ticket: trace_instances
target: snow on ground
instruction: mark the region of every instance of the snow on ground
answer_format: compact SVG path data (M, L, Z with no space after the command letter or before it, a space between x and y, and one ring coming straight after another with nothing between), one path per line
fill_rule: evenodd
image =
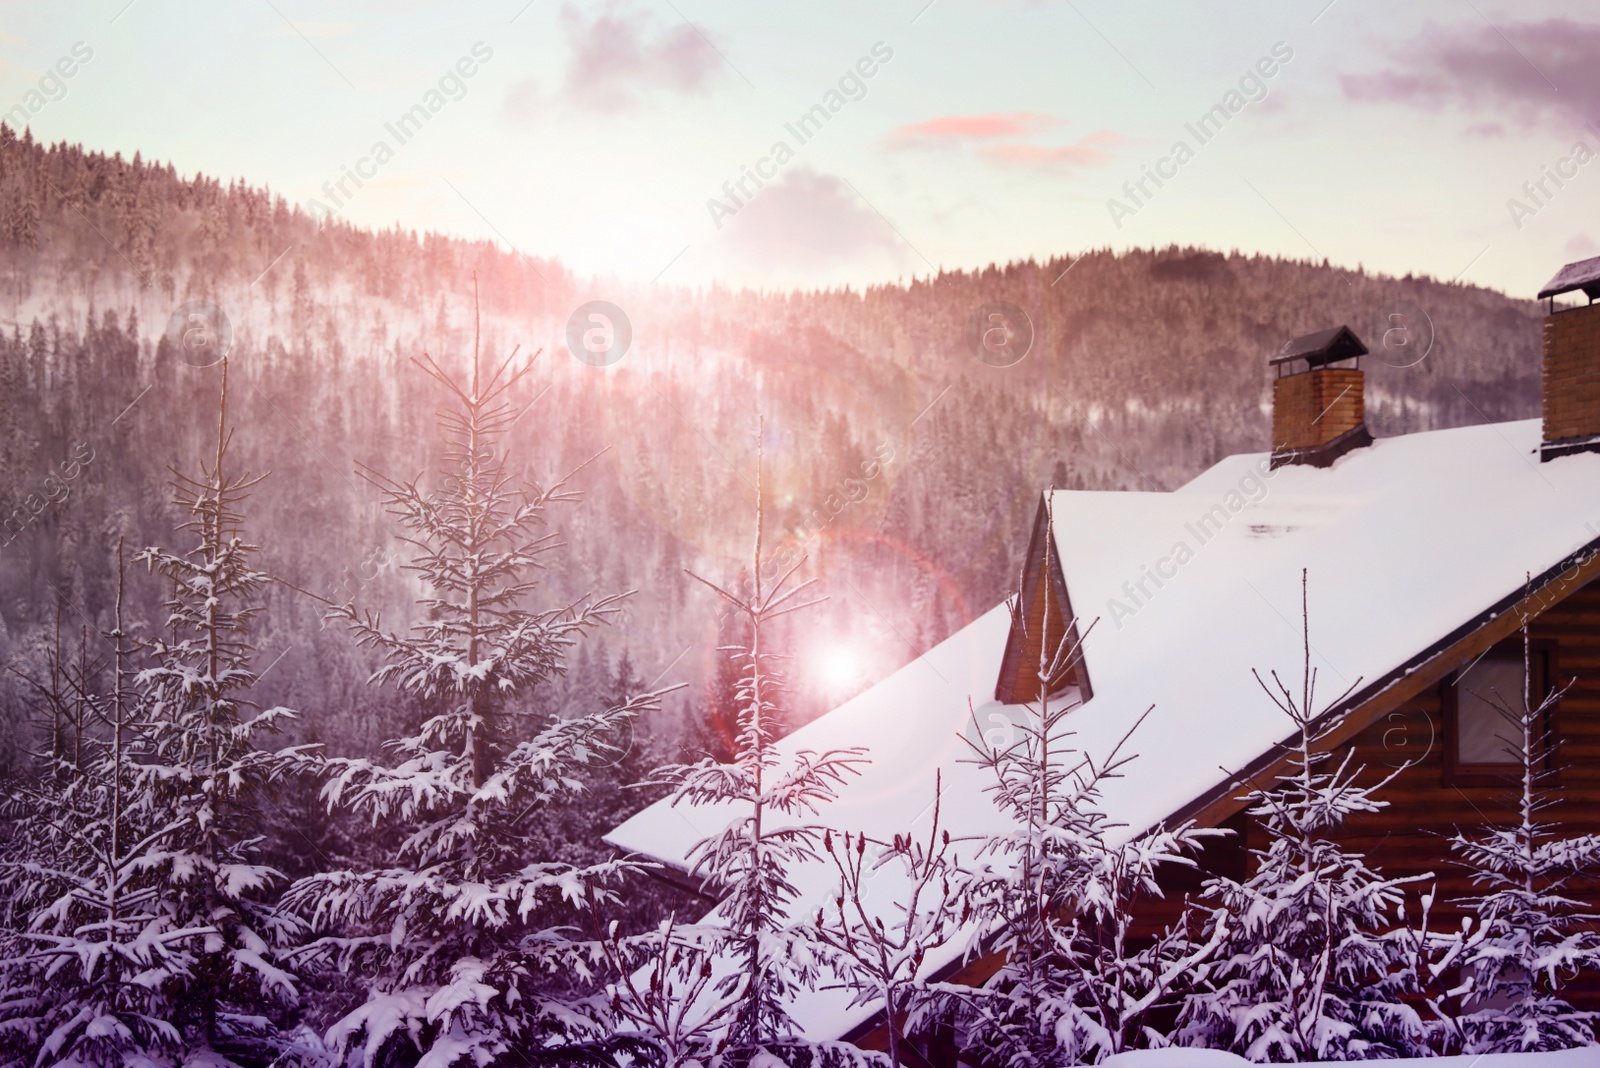
M1078 747L1103 756L1147 708L1154 709L1130 744L1139 757L1105 789L1105 808L1130 836L1166 818L1290 735L1291 725L1260 691L1250 671L1275 669L1292 686L1301 677L1300 571L1309 568L1313 657L1321 704L1391 672L1582 546L1600 537L1600 453L1538 463L1538 420L1385 438L1326 469L1291 466L1264 476L1265 455L1231 456L1174 493L1058 492L1054 498L1056 534L1068 590L1081 624L1099 617L1083 648L1094 697L1066 718ZM883 838L908 830L927 833L937 768L944 774L943 823L955 836L992 833L1001 823L962 737L976 730L1003 732L1027 711L992 700L1009 626L1008 612L999 605L893 675L783 740L784 750L866 746L873 762L820 818L830 826ZM611 845L680 867L693 844L727 823L732 811L674 808L662 801L637 814L606 836ZM791 1011L812 1038L835 1038L870 1016L869 1008L849 1008L843 991L805 993ZM836 885L828 866L793 872L801 916L830 898ZM870 883L869 902L887 910L901 889L896 868L888 866ZM936 970L960 957L960 946L929 955L926 967Z
M1377 1062L1387 1066L1429 1066L1433 1068L1581 1068L1600 1065L1600 1047L1585 1048L1538 1053L1513 1053L1457 1056L1439 1058L1392 1060ZM1171 1048L1160 1050L1142 1050L1116 1055L1101 1063L1104 1068L1238 1068L1253 1064L1243 1058L1224 1051ZM1353 1062L1301 1062L1305 1064L1348 1064Z

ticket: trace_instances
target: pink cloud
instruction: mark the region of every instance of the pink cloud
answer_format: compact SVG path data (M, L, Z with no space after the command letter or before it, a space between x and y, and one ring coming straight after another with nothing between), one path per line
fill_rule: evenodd
M1111 155L1107 149L1124 143L1125 139L1113 131L1104 130L1087 135L1071 145L1046 146L1023 143L1012 143L982 146L976 150L979 156L998 166L1041 170L1064 171L1104 165L1110 161Z
M1517 126L1542 125L1570 129L1572 124L1600 119L1600 65L1593 59L1600 50L1600 23L1557 18L1536 22L1510 23L1449 31L1431 25L1415 38L1391 46L1388 53L1396 68L1365 74L1341 74L1344 94L1352 100L1404 104L1434 110L1455 107L1508 120L1510 127L1494 121L1476 123L1471 132L1480 136L1494 136Z
M1035 112L1017 111L964 115L947 115L896 127L885 140L889 148L898 150L968 148L979 158L996 166L1060 172L1103 165L1112 158L1107 150L1126 142L1122 136L1111 130L1099 130L1066 145L1043 145L1022 140L1064 124L1064 120Z
M1063 120L1032 112L1014 112L940 116L920 122L902 125L890 133L888 140L892 147L901 148L934 147L974 140L1029 136L1039 131L1061 125Z
M651 15L635 15L613 1L588 20L573 4L563 6L560 19L572 53L564 84L565 96L574 104L592 111L613 112L630 109L651 93L662 91L689 94L704 92L721 67L722 59L691 24L661 27Z

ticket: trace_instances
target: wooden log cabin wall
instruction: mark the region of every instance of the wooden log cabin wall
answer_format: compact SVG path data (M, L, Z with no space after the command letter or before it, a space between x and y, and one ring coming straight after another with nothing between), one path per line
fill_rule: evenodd
M1458 930L1464 911L1459 902L1480 893L1445 840L1458 829L1475 834L1490 823L1507 828L1519 824L1520 788L1506 767L1499 772L1460 758L1465 744L1468 756L1485 752L1461 731L1461 696L1486 663L1499 660L1520 686L1523 652L1520 631L1490 645L1485 654L1377 717L1333 750L1333 761L1353 749L1353 764L1364 766L1363 782L1394 776L1378 796L1389 804L1381 812L1355 815L1332 837L1390 877L1435 876L1428 884L1408 892L1407 910L1414 919L1421 888L1435 894L1432 929ZM1534 652L1536 689L1567 687L1548 724L1554 748L1543 756L1555 773L1549 783L1550 806L1540 816L1564 835L1600 832L1600 580L1592 580L1530 622L1529 631ZM1138 908L1136 934L1144 939L1179 920L1187 901L1197 901L1202 881L1211 874L1243 879L1253 870L1252 853L1268 844L1259 820L1241 809L1213 822L1236 833L1209 845L1196 871L1174 871L1162 880L1165 897L1145 899ZM1566 989L1570 999L1583 1008L1600 1011L1600 980L1588 975ZM1590 878L1570 883L1570 892L1578 899L1600 903L1600 880Z

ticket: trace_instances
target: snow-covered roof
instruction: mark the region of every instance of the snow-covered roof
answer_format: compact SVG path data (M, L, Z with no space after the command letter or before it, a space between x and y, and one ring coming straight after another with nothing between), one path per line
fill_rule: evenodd
M1076 747L1097 756L1110 750L1143 711L1153 709L1129 746L1139 756L1103 788L1104 809L1129 835L1144 830L1217 788L1291 734L1291 725L1256 686L1253 667L1298 681L1302 659L1300 569L1309 569L1311 641L1322 705L1354 683L1384 678L1523 587L1527 574L1538 576L1600 537L1600 454L1584 453L1540 463L1538 420L1382 438L1322 469L1292 464L1270 472L1266 454L1230 456L1173 493L1058 491L1053 498L1055 536L1068 593L1082 629L1095 619L1082 650L1094 696L1066 717ZM1008 610L999 605L878 684L782 740L786 750L866 746L873 760L817 822L882 838L929 825L936 770L943 771L943 824L956 836L999 830L1002 819L985 792L989 776L966 762L973 708L981 730L1003 730L1024 711L992 699L1009 630ZM734 813L659 803L638 813L606 836L611 845L680 867L694 843L722 827ZM848 1008L843 992L808 993L791 1011L810 1036L836 1038L872 1016L869 1007ZM793 873L803 915L829 899L837 885L829 866ZM871 884L871 899L887 909L897 889L892 865ZM925 968L938 969L960 954L955 946L928 957Z

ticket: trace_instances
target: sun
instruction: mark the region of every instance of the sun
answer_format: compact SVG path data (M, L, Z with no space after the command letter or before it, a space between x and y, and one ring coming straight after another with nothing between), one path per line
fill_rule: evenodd
M837 644L823 649L819 654L817 668L821 682L830 690L837 691L848 688L860 679L863 668L861 658L855 650L843 644Z

